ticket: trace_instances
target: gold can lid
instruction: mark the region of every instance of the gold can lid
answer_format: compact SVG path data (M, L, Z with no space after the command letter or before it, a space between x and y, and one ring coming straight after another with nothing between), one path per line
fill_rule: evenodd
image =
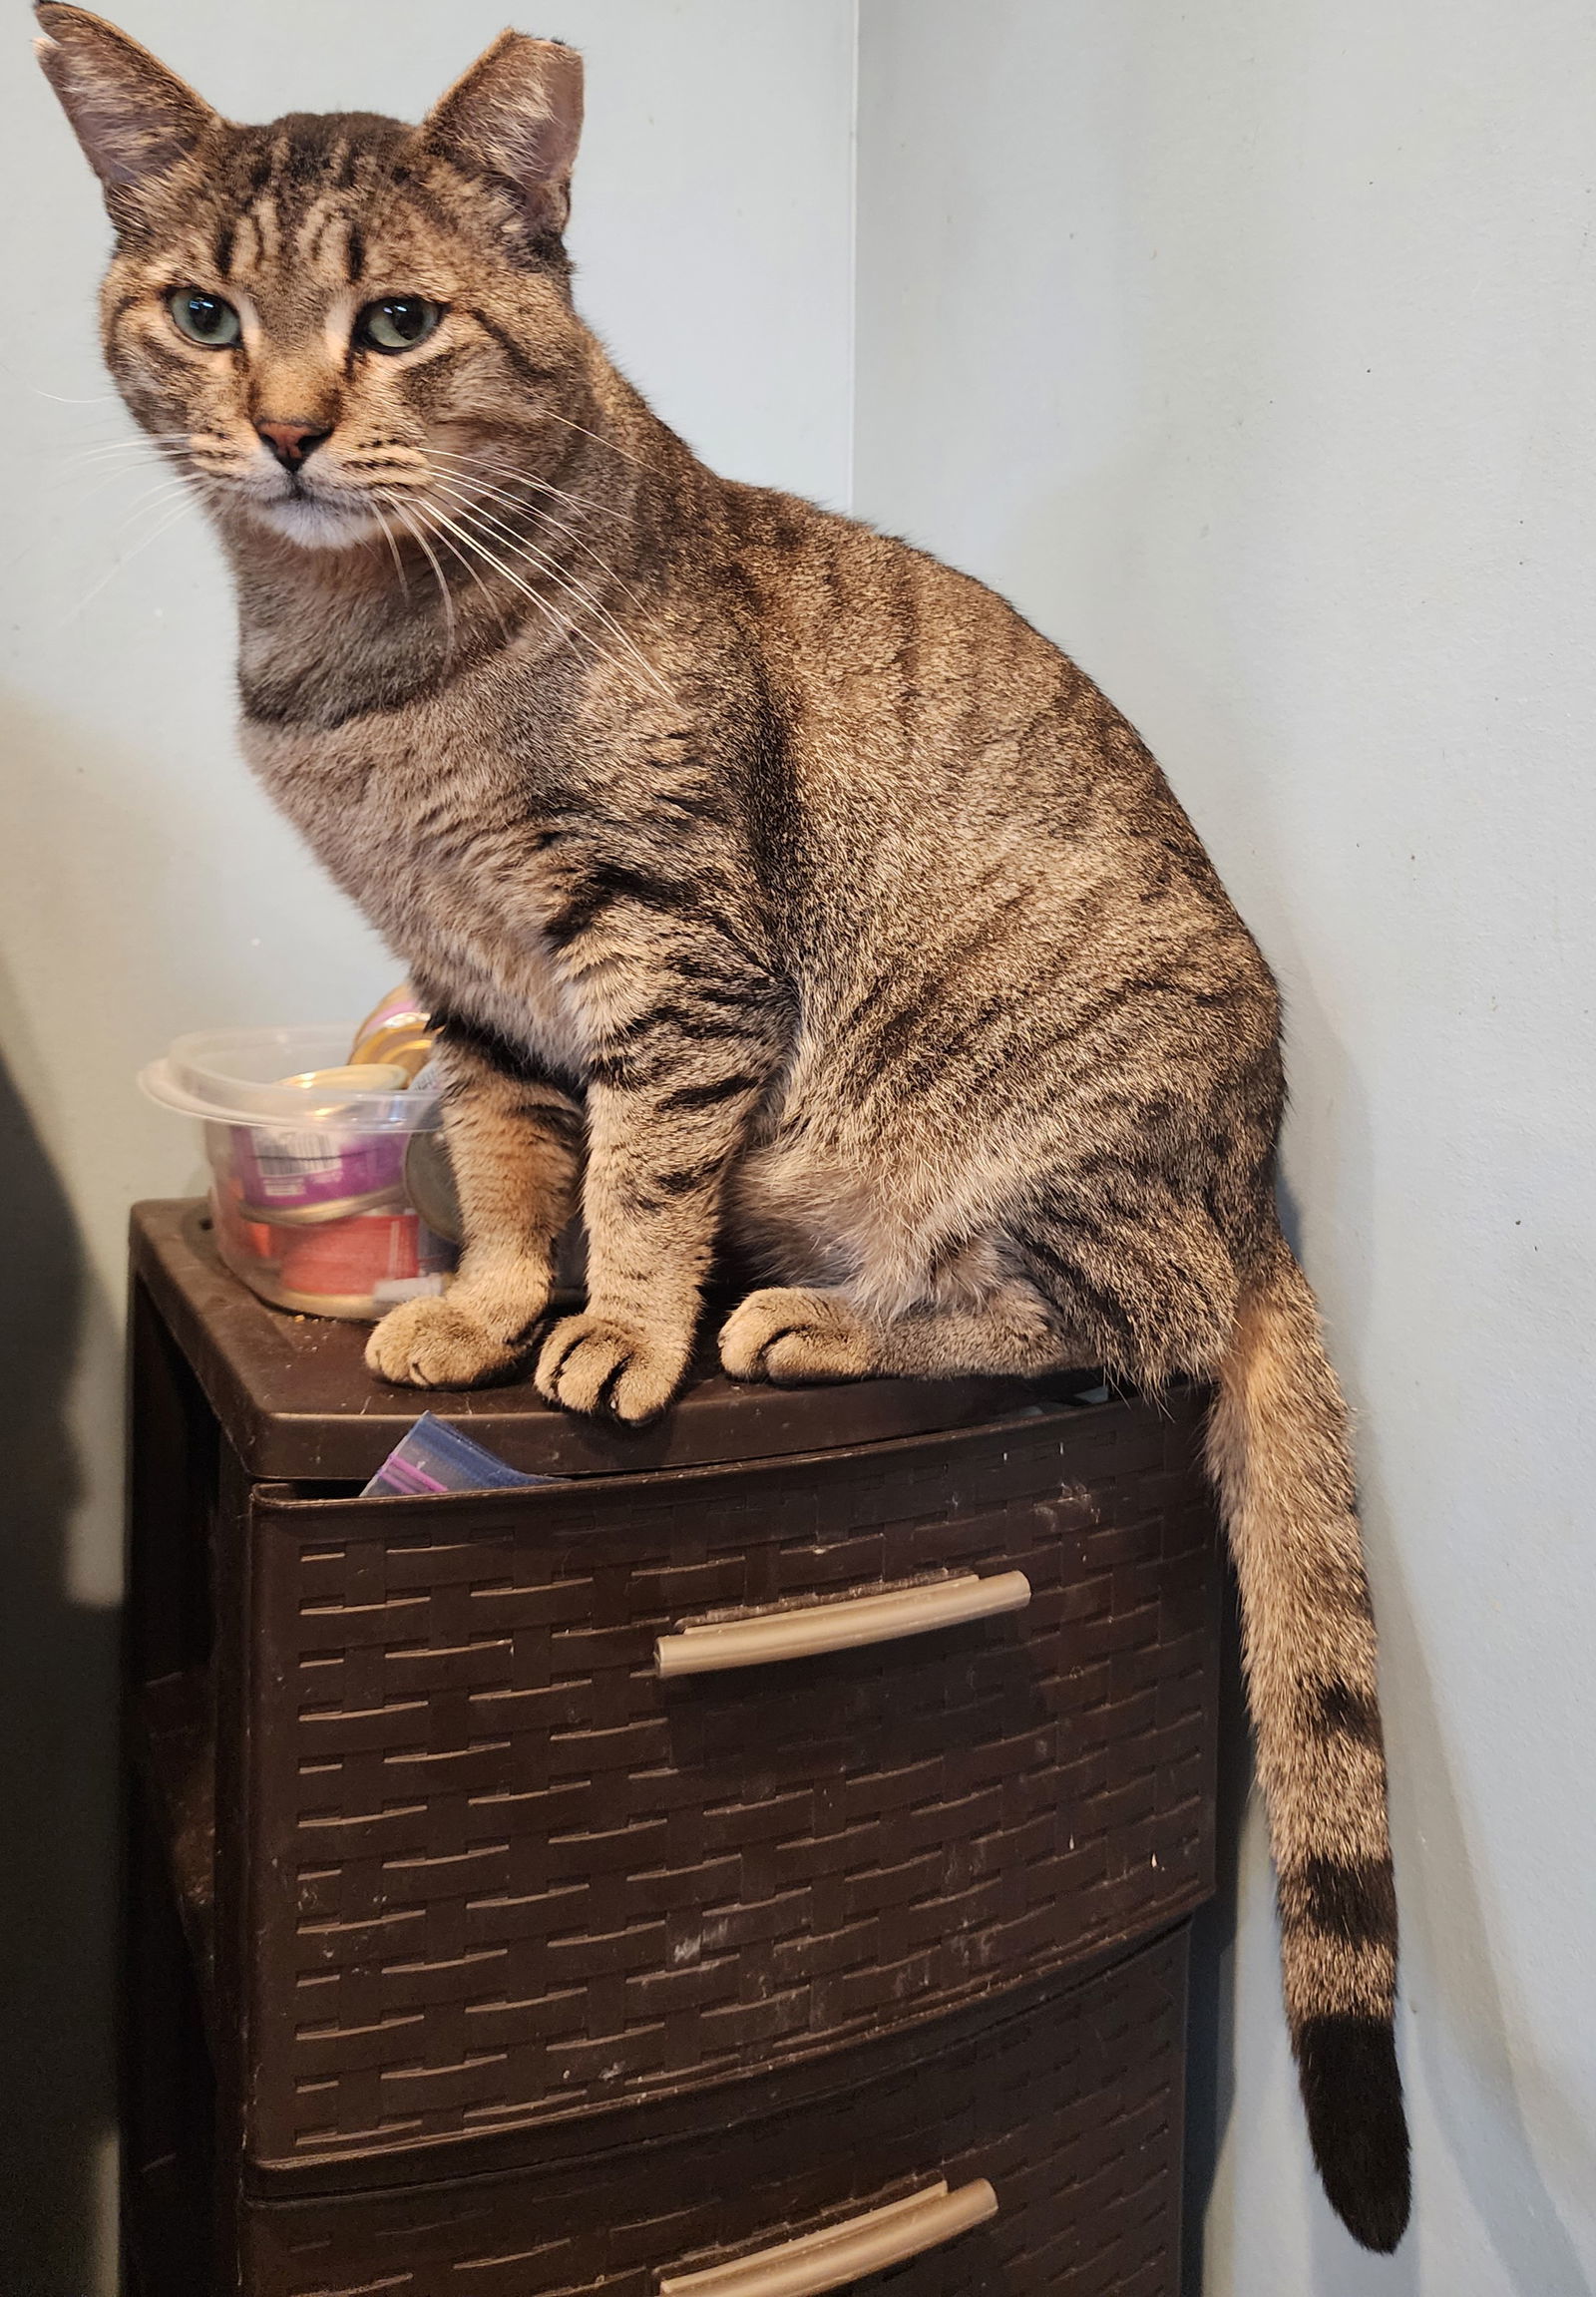
M354 1034L351 1060L395 1058L392 1052L373 1052L370 1048L376 1044L410 1044L419 1039L431 1040L430 1015L408 979L396 984L361 1021ZM408 1072L413 1076L422 1063L418 1062Z
M284 1086L327 1092L389 1093L404 1088L408 1081L398 1063L367 1059L336 1067L306 1071L279 1080Z
M430 1059L435 1039L423 1016L412 1015L397 1016L356 1041L352 1055L353 1063L387 1065L401 1070L408 1085Z
M239 1199L236 1209L240 1217L250 1222L277 1228L311 1228L379 1212L396 1213L405 1210L405 1197L399 1188L390 1186L377 1191L336 1199L301 1204L277 1203L261 1206Z

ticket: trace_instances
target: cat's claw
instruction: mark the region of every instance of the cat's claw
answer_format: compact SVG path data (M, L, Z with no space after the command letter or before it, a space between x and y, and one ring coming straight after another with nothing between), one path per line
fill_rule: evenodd
M505 1344L462 1308L446 1298L429 1297L406 1302L392 1310L372 1331L365 1352L366 1365L374 1374L393 1383L425 1387L466 1388L502 1373L516 1361L516 1349Z
M555 1328L542 1347L535 1382L546 1399L576 1413L608 1415L633 1426L654 1418L667 1407L686 1367L689 1345L656 1332L592 1312L563 1319Z
M873 1352L868 1333L854 1311L835 1292L800 1288L772 1288L752 1293L730 1316L718 1337L721 1365L730 1377L746 1380L767 1379L780 1385L863 1377L873 1370Z

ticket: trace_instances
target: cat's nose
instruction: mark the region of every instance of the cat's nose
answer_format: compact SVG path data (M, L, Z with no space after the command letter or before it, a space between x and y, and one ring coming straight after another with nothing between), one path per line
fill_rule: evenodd
M291 421L258 421L255 425L257 433L281 465L290 470L298 468L312 451L331 434L327 429L318 429L310 424Z

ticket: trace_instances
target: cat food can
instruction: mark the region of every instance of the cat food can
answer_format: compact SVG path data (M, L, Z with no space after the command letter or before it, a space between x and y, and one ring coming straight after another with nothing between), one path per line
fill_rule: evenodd
M349 1057L352 1063L397 1064L412 1082L430 1059L436 1037L426 1009L420 1004L408 980L397 985L359 1025Z
M430 1228L403 1189L406 1154L415 1139L435 1136L441 1121L441 1096L431 1083L415 1086L403 1062L348 1062L346 1028L216 1031L182 1039L139 1080L153 1099L201 1119L210 1174L213 1233L219 1258L262 1299L294 1313L373 1322L399 1301L440 1292L457 1256L453 1245Z
M291 1231L280 1240L275 1276L277 1303L300 1313L359 1319L410 1298L441 1292L454 1253L407 1208L398 1211L360 1214L335 1223Z
M322 1221L344 1217L399 1200L407 1137L388 1133L357 1134L326 1131L308 1124L290 1131L261 1126L233 1127L233 1163L252 1217L268 1221ZM351 1093L389 1093L406 1088L410 1078L400 1065L364 1063L302 1073L282 1080L283 1090L301 1096L311 1117L328 1104L342 1105Z

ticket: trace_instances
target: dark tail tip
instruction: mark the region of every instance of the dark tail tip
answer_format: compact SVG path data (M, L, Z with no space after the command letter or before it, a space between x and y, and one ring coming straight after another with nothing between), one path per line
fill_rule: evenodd
M1340 2014L1307 2019L1294 2040L1313 2153L1329 2200L1358 2241L1375 2252L1394 2251L1406 2227L1410 2206L1409 2145L1392 2024L1379 2018Z

